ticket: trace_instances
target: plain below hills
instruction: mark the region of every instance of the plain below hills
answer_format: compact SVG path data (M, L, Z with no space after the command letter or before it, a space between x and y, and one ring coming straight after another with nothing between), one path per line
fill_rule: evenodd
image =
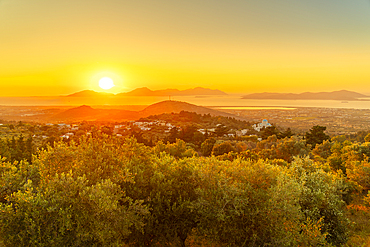
M308 92L298 94L292 93L266 93L268 92L261 93L257 93L246 95L241 98L246 99L261 99L270 100L274 99L281 100L328 100L351 101L370 101L369 96L355 92L344 90L339 91L327 92L320 92L316 93Z

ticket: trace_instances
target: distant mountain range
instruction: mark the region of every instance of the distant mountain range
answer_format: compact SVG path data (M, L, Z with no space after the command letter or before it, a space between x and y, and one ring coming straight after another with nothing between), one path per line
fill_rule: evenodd
M48 106L62 106L95 105L137 105L139 103L143 105L148 105L159 101L154 97L162 97L162 100L171 96L170 99L174 99L176 96L178 101L180 97L187 96L196 98L218 97L226 96L226 93L216 89L216 90L206 88L198 87L181 91L177 89L153 90L144 87L142 88L138 88L129 92L116 94L104 92L98 92L91 90L84 90L72 94L61 96L37 96L15 97L0 97L0 105L8 105L13 106L22 105L35 106L39 105Z
M317 93L307 92L298 94L290 93L257 93L246 95L241 98L245 99L264 99L293 100L329 100L352 101L359 101L361 100L368 101L369 96L355 92L344 90L339 91L327 92L321 92Z
M224 92L219 90L214 90L206 88L198 87L192 89L182 90L175 89L157 90L151 90L146 87L138 88L129 92L116 94L100 92L96 92L92 90L86 90L69 95L65 97L113 97L136 96L187 96L208 95L228 95Z
M64 121L68 122L77 121L121 121L136 120L147 117L153 115L157 115L165 113L178 113L182 111L194 112L200 114L209 114L213 116L238 117L232 114L227 113L223 112L200 106L195 105L184 102L168 100L157 103L151 105L140 111L119 110L115 109L95 109L89 106L85 105L65 110L53 115L47 117L44 121L57 122Z
M101 92L96 92L92 90L84 90L79 92L78 92L65 96L66 97L100 97L115 96L115 95L111 93Z

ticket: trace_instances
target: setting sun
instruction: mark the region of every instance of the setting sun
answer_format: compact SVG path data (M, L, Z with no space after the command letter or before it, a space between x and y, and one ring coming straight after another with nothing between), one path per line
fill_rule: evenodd
M115 86L113 80L111 78L107 77L104 77L100 79L99 82L99 86L103 89L107 90L113 88Z

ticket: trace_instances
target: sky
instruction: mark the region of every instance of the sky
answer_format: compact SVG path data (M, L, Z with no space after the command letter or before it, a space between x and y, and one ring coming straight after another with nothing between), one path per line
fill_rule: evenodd
M64 95L88 89L115 93L131 91L136 88L147 87L153 90L176 88L181 90L200 86L232 93L287 92L297 93L304 92L334 91L343 89L370 94L370 0L189 0L185 1L163 0L137 0L133 1L119 0L0 0L0 96L48 96ZM107 91L99 87L98 82L101 77L111 77L116 86Z

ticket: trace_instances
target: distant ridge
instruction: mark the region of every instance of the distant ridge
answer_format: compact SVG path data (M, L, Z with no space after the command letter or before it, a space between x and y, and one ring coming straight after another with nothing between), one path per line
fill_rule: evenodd
M113 96L115 95L111 93L101 92L96 92L92 90L85 90L72 94L65 96L68 97L94 97L109 96Z
M181 96L202 95L228 95L224 92L219 90L214 90L206 88L198 87L192 89L182 90L183 91L176 89L156 90L154 91L147 88L148 87L144 87L142 88L138 88L130 92L117 94L117 96Z
M181 90L175 89L155 90L153 91L146 87L141 87L143 88L138 88L131 91L130 92L115 94L103 92L98 92L91 90L85 90L72 94L65 96L66 97L104 97L111 96L115 97L134 96L188 96L211 95L228 95L224 92L216 89L215 90L206 88L198 87L191 89Z
M216 89L214 90L206 88L198 87L181 91L179 95L226 95L228 94L224 92Z
M125 93L118 94L118 96L175 96L206 95L228 95L224 92L216 89L216 90L206 88L198 87L192 89L180 90L176 89L154 90L154 91L147 88L148 87L144 87L142 88L138 88L132 91Z
M256 93L247 95L242 97L244 99L268 99L291 100L333 100L354 101L358 101L362 100L366 101L369 99L362 99L365 98L369 98L370 96L366 96L366 95L355 92L344 90L328 92L321 92L317 93L307 92L298 94L290 93Z

